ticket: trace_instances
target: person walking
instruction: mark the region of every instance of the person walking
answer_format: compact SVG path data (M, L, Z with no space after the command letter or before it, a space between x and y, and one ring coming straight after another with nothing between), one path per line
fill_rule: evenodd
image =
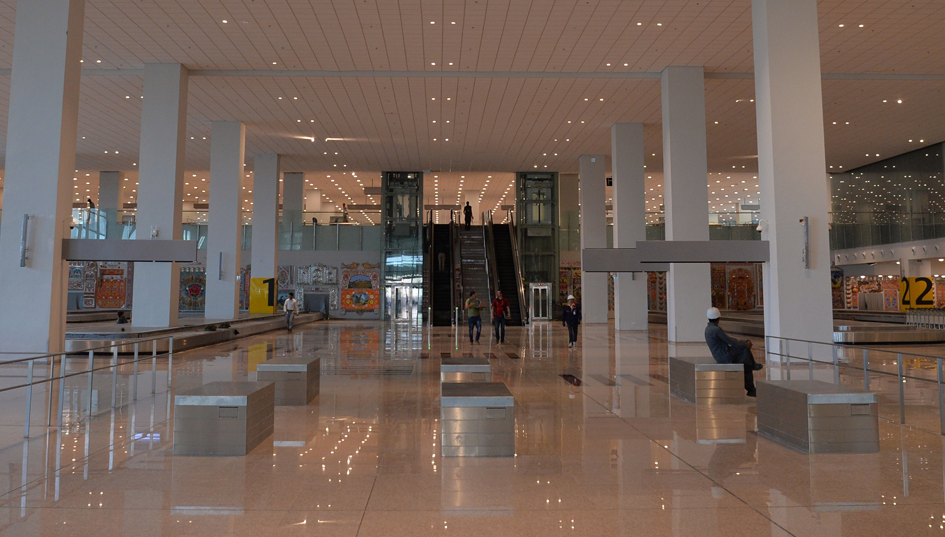
M509 302L503 295L502 290L496 290L496 297L492 303L492 317L494 325L495 338L498 343L504 343L506 328L506 320L510 313L510 306Z
M470 296L465 303L465 308L467 311L470 343L473 343L473 338L474 326L475 328L475 342L478 343L480 338L481 330L481 322L480 311L481 303L475 291L471 291Z
M467 200L463 211L465 223L465 230L470 230L471 225L473 217L472 208Z
M714 307L710 307L707 312L708 324L705 330L705 336L706 342L713 356L717 363L739 363L744 365L744 386L749 397L756 397L756 391L753 376L753 371L761 370L764 366L756 363L751 352L753 344L750 340L738 340L730 337L719 325L721 317L720 311Z
M288 331L292 331L294 318L298 308L297 300L294 297L294 293L289 293L288 297L284 302L283 306L287 328Z
M567 296L567 303L563 308L563 313L562 317L563 323L568 329L569 344L568 347L572 349L577 341L578 327L582 318L580 306L573 295Z

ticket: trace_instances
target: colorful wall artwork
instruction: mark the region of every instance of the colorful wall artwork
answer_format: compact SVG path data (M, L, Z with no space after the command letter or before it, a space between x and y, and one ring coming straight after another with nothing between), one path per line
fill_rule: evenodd
M736 267L726 266L727 278L727 308L731 310L750 310L755 308L755 275L753 270L754 266L744 267Z
M125 268L123 263L102 263L99 269L99 276L96 293L96 307L104 309L113 309L122 308L125 304L127 282L125 272Z
M181 268L180 279L179 311L203 311L205 308L206 294L206 269L202 266L194 265Z
M666 302L667 291L666 282L666 273L662 272L647 272L648 294L648 309L652 311L667 311Z
M349 264L342 264L341 283L340 309L345 313L350 312L359 314L370 313L379 313L380 307L380 285L379 265L368 263L351 263Z
M831 281L832 303L832 307L835 309L844 309L844 285L843 270L838 267L831 267Z

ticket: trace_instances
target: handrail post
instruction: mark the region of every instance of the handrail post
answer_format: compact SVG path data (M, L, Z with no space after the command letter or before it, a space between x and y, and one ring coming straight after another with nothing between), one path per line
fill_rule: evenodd
M903 358L901 352L897 356L897 361L898 379L899 389L898 393L899 397L899 404L900 424L905 424L905 412L904 389L904 377Z
M937 367L938 402L939 403L940 425L941 434L945 436L945 389L943 389L943 360L939 357L936 361Z
M24 438L29 438L31 408L32 392L32 388L34 369L34 364L35 360L28 360L27 392L26 397L24 431Z
M54 383L55 367L56 355L47 357L49 364L49 372L47 382L48 384L46 389L48 394L47 399L47 427L52 426L52 411L53 393Z
M791 364L790 355L786 356L784 351L785 343L783 338L780 343L780 354L782 359L786 365L786 379L791 381ZM789 350L789 344L788 347Z
M65 384L66 354L64 353L60 355L60 365L59 388L58 415L58 421L57 423L60 428L63 424L64 401L65 389Z
M168 338L168 343L169 347L168 352L168 364L167 383L167 387L170 389L172 386L172 378L173 356L173 336Z
M834 377L834 381L835 385L840 385L839 355L839 348L834 343L833 350L833 355Z
M88 403L87 407L89 419L91 419L92 413L93 403L92 392L93 388L94 350L89 350L88 367Z
M863 349L863 362L864 384L864 390L869 391L870 389L870 379L868 367L868 349Z
M137 400L137 396L138 386L137 388L139 366L138 362L139 356L139 343L135 341L134 348L133 377L132 392L132 400L135 401Z
M112 386L111 407L115 408L117 401L117 393L118 385L117 387L118 373L118 345L112 347Z
M808 344L808 353L809 375L809 380L814 380L814 364L812 354L812 347L813 343L809 341Z
M157 357L157 343L156 339L151 341L152 349L152 376L151 391L152 395L156 393L156 379L157 371L156 373Z

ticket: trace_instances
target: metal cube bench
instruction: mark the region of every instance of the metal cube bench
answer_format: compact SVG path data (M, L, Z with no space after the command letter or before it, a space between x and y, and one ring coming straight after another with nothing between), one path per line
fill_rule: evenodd
M688 402L699 404L743 404L746 396L744 385L744 365L739 363L719 364L711 357L669 357L669 375L670 393Z
M275 384L268 382L213 382L195 389L175 395L174 434L173 454L178 455L207 455L230 456L245 455L273 435Z
M879 452L877 394L854 388L836 385L821 381L803 380L759 381L757 388L757 416L758 432L810 453L870 453Z
M275 405L280 406L302 406L306 405L318 396L320 388L320 357L300 357L282 356L273 358L257 365L257 380L275 383Z
M458 358L443 358L440 365L441 377L441 382L487 382L491 377L491 366L488 360L484 358L462 357Z
M441 388L441 453L443 457L456 456L481 457L510 457L515 455L514 436L515 427L514 410L514 397L504 383L485 383L463 382L461 383L442 383Z

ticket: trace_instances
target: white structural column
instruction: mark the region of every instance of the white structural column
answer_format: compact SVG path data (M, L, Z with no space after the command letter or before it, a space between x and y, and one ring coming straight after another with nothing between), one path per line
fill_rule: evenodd
M98 213L97 217L106 221L106 239L121 239L122 228L119 213L122 207L121 202L121 192L124 173L117 171L101 171L99 177Z
M286 172L283 177L282 196L283 201L282 206L283 222L301 223L303 219L304 201L304 174L299 172Z
M637 241L646 241L644 166L644 140L643 123L619 123L612 127L613 224L614 248L634 248ZM620 330L646 330L648 325L647 286L645 273L617 273L615 280L614 290L615 310L615 329Z
M704 241L709 239L708 224L707 161L705 113L704 74L703 67L667 67L662 74L662 105L664 160L664 208L666 227L666 240ZM669 340L673 342L703 342L706 322L706 311L711 305L710 269L708 264L672 264L668 277L667 312Z
M145 68L139 164L138 205L136 217L136 240L162 239L181 240L181 219L187 107L188 71L180 64L146 64ZM177 325L180 278L178 263L136 263L133 290L133 325L143 327L168 327Z
M7 125L4 204L0 242L0 345L3 351L39 352L63 350L66 310L66 265L62 258L62 240L69 229L72 182L74 174L84 10L85 0L31 0L17 2ZM29 215L25 265L21 266L21 241L25 215Z
M317 213L321 212L322 208L321 189L305 189L305 199L304 208L305 212ZM317 218L319 215L309 215L309 218L313 216ZM323 221L320 223L328 223L327 221Z
M206 286L207 292L205 317L211 319L235 319L239 313L239 283L237 278L241 264L241 232L242 224L240 179L243 173L245 134L245 126L239 121L212 122L211 158L209 205L209 219Z
M756 105L762 218L768 221L762 237L770 242L771 260L763 269L766 335L832 343L833 330L828 233L828 193L825 186L826 164L817 0L752 0L753 20ZM805 246L803 225L799 221L809 217L809 269L803 260Z
M586 155L581 157L579 167L580 181L581 249L596 248L606 248L606 215L605 204L606 198L605 155ZM582 272L581 304L583 320L586 324L607 323L609 318L607 273L594 273Z
M264 154L255 156L253 193L254 197L251 258L251 278L272 278L276 277L278 254L278 206L281 159L278 154Z

